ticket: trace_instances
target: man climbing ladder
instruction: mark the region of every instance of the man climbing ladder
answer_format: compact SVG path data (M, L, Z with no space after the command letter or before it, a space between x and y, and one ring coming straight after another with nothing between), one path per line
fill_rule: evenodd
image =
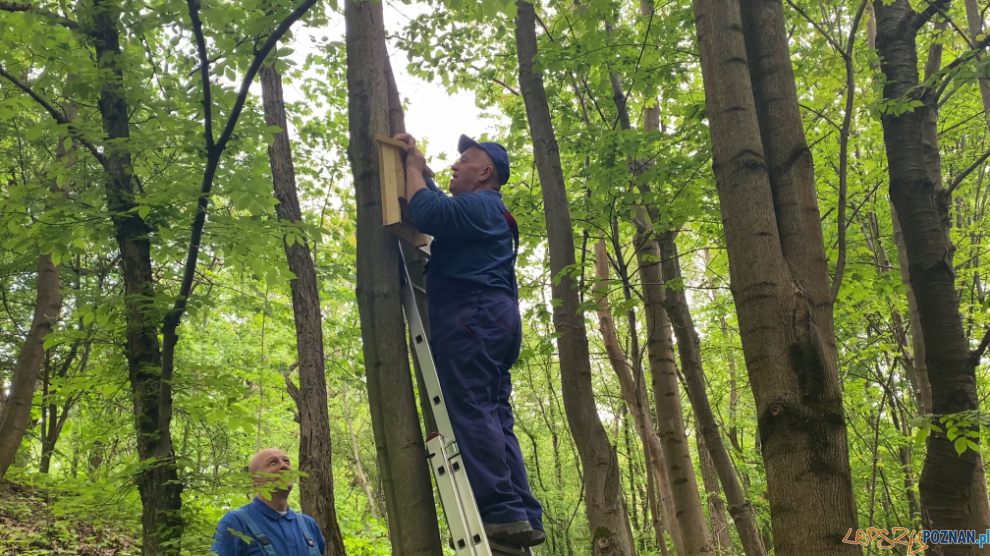
M502 201L500 189L509 179L509 162L506 150L496 143L479 143L462 135L459 144L460 159L453 165L453 177L449 187L452 197L443 194L426 174L425 159L411 134L400 134L394 138L407 144L405 198L409 200L410 214L418 230L434 237L427 274L427 297L432 334L431 345L437 374L459 450L489 538L527 547L544 543L541 505L531 493L519 443L513 431L514 417L508 400L512 391L510 369L520 354L521 328L515 273L518 232L516 223Z

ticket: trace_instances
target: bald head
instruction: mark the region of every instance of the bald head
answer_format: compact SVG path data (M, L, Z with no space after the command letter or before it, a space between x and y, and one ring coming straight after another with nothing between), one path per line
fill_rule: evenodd
M251 460L248 467L248 472L254 476L255 485L261 486L280 481L271 475L280 475L284 472L292 469L291 462L287 454L281 450L276 448L268 448L257 453ZM292 486L291 482L287 486L290 490Z
M270 460L274 462L280 461L284 456L287 460L288 457L283 451L277 448L267 448L255 454L252 458L247 469L251 473L255 473L263 471L266 465Z

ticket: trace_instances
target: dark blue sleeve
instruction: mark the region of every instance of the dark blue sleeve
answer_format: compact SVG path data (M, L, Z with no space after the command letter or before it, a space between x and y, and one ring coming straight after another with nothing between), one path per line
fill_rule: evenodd
M235 516L235 512L230 512L221 520L214 535L210 552L210 556L241 556L245 553L246 543L237 536L231 530L242 532L245 528Z
M427 177L425 179L427 187L432 191L444 195L442 191L437 186L432 178Z
M418 230L440 239L448 238L469 240L481 238L491 233L487 221L487 213L484 201L479 194L467 194L454 197L432 194L421 189L413 197L410 203L410 214Z

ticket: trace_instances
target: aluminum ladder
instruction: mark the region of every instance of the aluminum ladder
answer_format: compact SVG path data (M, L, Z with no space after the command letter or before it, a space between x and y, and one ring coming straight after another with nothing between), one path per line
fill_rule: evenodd
M421 369L425 386L438 429L430 434L426 441L427 455L439 494L440 502L447 521L452 543L457 556L533 556L530 548L504 544L488 539L484 531L482 518L465 470L452 427L437 374L434 361L416 301L416 294L425 295L425 291L414 285L410 278L406 260L400 245L400 254L402 258L401 279L401 298L404 312L410 330L415 357ZM418 248L418 251L429 257L428 248Z

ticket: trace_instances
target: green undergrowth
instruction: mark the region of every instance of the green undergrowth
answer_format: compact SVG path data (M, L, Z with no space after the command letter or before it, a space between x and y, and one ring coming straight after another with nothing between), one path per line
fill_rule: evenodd
M100 503L92 493L81 492L71 487L60 489L31 481L17 482L6 480L0 485L0 556L24 555L126 556L140 554L140 548L132 519L119 519L117 509L107 507L108 501Z

